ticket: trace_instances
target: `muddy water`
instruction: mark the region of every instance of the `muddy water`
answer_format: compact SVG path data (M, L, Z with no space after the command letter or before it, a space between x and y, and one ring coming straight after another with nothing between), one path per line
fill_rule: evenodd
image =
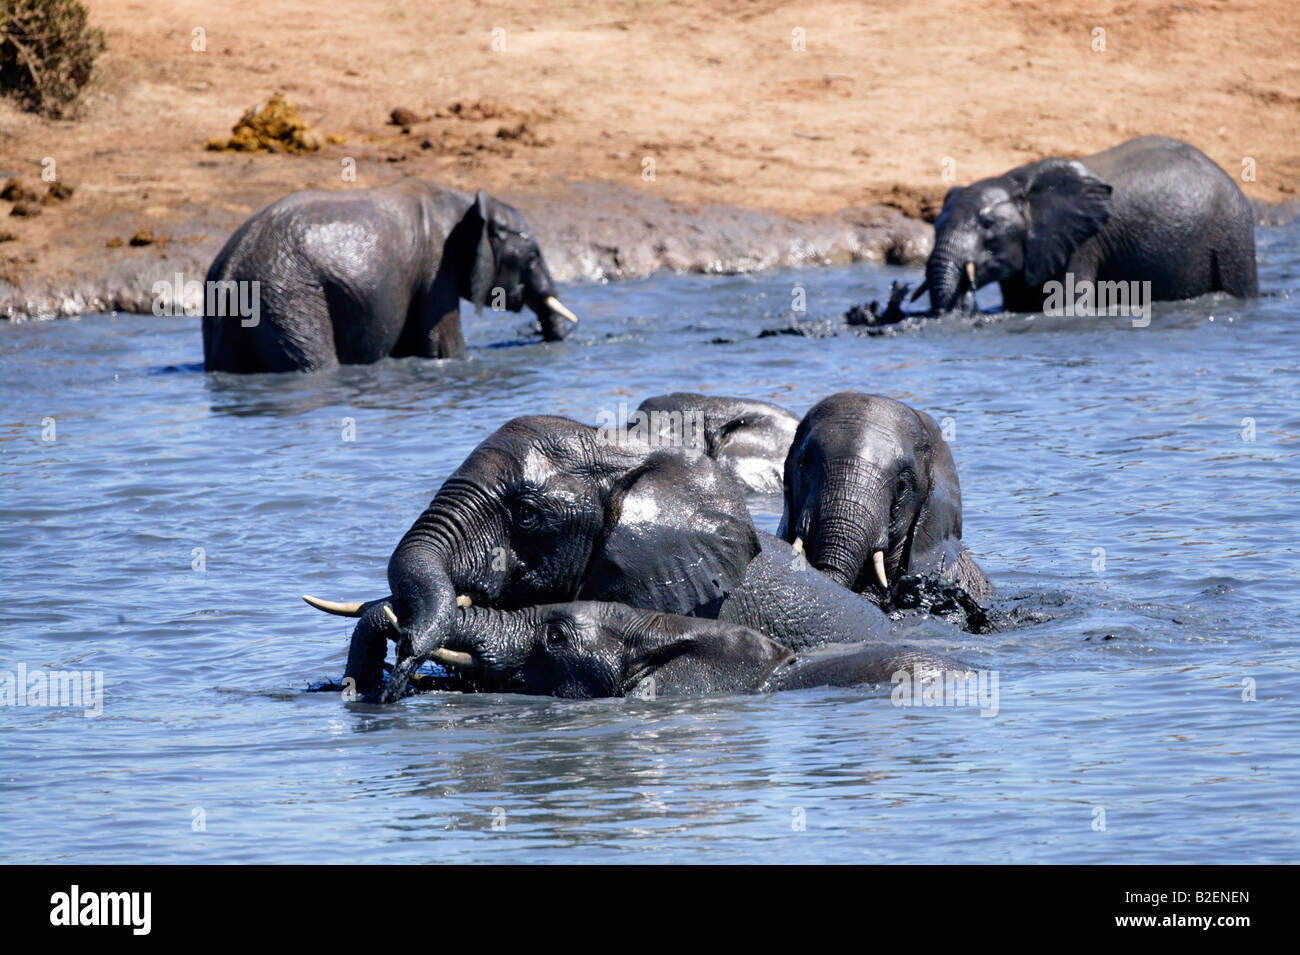
M99 316L0 328L0 499L3 517L0 671L81 670L103 674L102 715L44 705L0 708L0 856L9 861L923 861L1300 861L1299 644L1300 230L1294 225L1259 230L1263 298L1248 304L1219 299L1158 306L1147 329L1123 319L959 318L878 337L856 336L834 321L843 309L919 272L872 266L726 277L674 276L565 290L584 322L570 343L524 343L517 317L467 319L473 359L459 364L404 360L310 376L227 378L193 372L201 347L194 320ZM300 592L356 599L384 594L387 555L441 481L480 439L513 414L548 411L592 421L601 410L683 388L770 398L800 412L834 389L883 391L948 420L965 496L966 538L1024 626L985 637L953 633L941 647L1000 675L996 716L971 707L893 707L888 687L670 702L427 696L382 710L300 690L342 670L349 625L308 610ZM754 498L756 521L773 529L780 502ZM807 313L790 314L794 286L805 289ZM797 322L809 335L756 336Z

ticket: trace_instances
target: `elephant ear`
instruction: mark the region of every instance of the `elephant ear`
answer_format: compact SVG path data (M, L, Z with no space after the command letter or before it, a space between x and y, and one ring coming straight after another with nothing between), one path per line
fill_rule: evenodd
M472 217L471 236L476 242L470 273L470 299L479 313L487 300L496 272L495 255L490 237L491 212L490 205L493 201L485 191L479 190L476 195L475 202L467 217Z
M922 446L917 447L917 453L928 457L928 493L913 526L908 562L909 571L914 574L941 573L955 563L961 548L962 524L960 483L950 449L938 425L931 416L923 412L915 411L924 436Z
M1026 208L1027 231L1025 243L1025 282L1031 287L1040 286L1064 269L1075 250L1104 226L1110 216L1112 187L1076 160L1049 158L1009 174L1023 189Z
M795 660L791 651L760 633L734 624L665 614L660 615L642 639L628 642L625 671L636 683L650 675L655 679L657 689L682 695L724 692L742 692L755 689L777 668Z
M687 615L732 591L742 580L749 563L761 548L739 487L709 457L667 451L654 454L618 482L609 499L603 537L597 546L578 598L622 603L639 608Z

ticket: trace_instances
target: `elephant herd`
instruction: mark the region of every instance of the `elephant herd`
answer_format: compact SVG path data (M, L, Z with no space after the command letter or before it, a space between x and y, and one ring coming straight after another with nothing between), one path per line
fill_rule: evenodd
M474 196L411 178L381 187L340 191L304 190L286 196L250 218L226 242L207 272L203 337L205 370L240 373L304 371L377 361L385 357L463 358L465 354L458 302L517 312L526 306L537 315L540 333L547 341L563 339L579 320L561 301L536 239L518 211L481 191ZM1094 307L1107 289L1137 283L1144 302L1190 298L1218 291L1245 298L1258 294L1252 207L1230 176L1196 148L1178 140L1148 135L1081 159L1048 158L948 192L935 225L935 244L913 301L928 290L932 314L975 307L975 291L997 281L1008 311L1042 311L1058 289L1076 290ZM225 314L223 295L210 295L213 289L257 289L258 315ZM885 322L907 317L900 307L889 309Z
M933 417L885 396L841 392L821 400L802 418L764 401L675 393L644 401L635 432L551 416L515 417L487 436L446 481L397 546L388 565L389 596L357 604L305 598L320 609L357 618L342 684L364 700L390 702L415 689L516 692L578 697L747 691L878 682L909 668L939 675L965 669L954 660L899 644L894 624L901 614L929 614L979 633L990 626L985 606L995 590L963 544L960 484L950 449ZM205 369L233 373L308 371L393 357L464 358L459 302L536 314L543 339L562 340L579 320L560 300L536 239L517 211L484 192L468 194L408 178L379 188L292 193L253 216L230 237L208 270L208 287L257 289L256 319L210 310L202 319ZM932 315L975 307L976 290L997 281L1007 310L1046 311L1059 289L1138 284L1147 302L1223 292L1244 298L1258 294L1252 208L1230 177L1196 148L1175 140L1149 135L1081 159L1048 158L948 192L935 224L935 243L913 300L928 291ZM785 508L776 536L755 529L745 494L782 494ZM901 286L882 321L904 318Z
M888 398L847 392L820 401L803 420L770 403L683 393L648 399L641 407L652 426L632 434L552 416L515 417L485 439L448 478L396 547L388 564L389 597L351 604L304 598L324 611L358 617L342 684L363 699L392 702L416 683L425 688L535 693L583 697L629 695L651 679L656 695L880 682L901 669L939 675L965 669L946 657L896 644L891 618L899 593L925 592L972 630L987 624L980 605L994 590L961 541L961 496L951 452L932 417ZM746 492L772 490L767 478L778 468L784 475L785 513L776 537L755 529L746 504ZM700 422L685 439L656 422ZM447 675L416 677L426 660L441 664ZM396 644L395 665L386 664L389 642Z

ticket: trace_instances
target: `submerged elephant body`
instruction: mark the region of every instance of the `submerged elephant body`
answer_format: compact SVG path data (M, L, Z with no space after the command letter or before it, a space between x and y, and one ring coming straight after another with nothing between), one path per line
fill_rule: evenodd
M598 429L565 418L534 416L512 419L481 443L447 480L392 553L388 570L392 612L400 629L399 662L386 694L395 695L413 671L448 639L459 604L507 610L574 600L610 601L644 609L714 619L755 629L794 651L828 642L880 642L891 634L891 623L876 606L818 574L788 544L754 529L740 487L707 456L688 450L659 450L637 442L602 442ZM382 676L372 648L353 648L346 673L368 693Z
M250 218L228 240L207 271L208 304L203 321L205 368L210 371L249 372L309 371L341 364L371 363L385 357L458 358L466 354L459 317L460 298L518 312L525 304L538 314L544 338L563 338L574 318L557 300L554 284L527 225L515 210L481 191L475 196L408 178L386 186L344 191L304 190L285 197ZM231 314L223 291L256 282L256 315Z
M1064 288L1096 288L1096 283L1149 283L1150 300L1178 300L1221 291L1243 298L1258 295L1253 209L1232 178L1200 151L1186 143L1160 136L1145 136L1078 160L1048 158L949 192L935 223L935 245L926 265L926 280L913 298L928 289L933 312L950 311L979 287L998 281L1007 311L1041 311L1052 292L1043 286L1054 281Z
M889 601L892 583L904 576L926 577L961 587L976 602L992 596L993 587L963 545L960 483L951 452L936 421L929 415L888 397L845 392L827 397L814 406L800 424L785 465L785 509L778 533L791 543L799 541L809 562L837 583L884 603Z
M752 492L775 494L782 490L782 466L799 422L798 416L777 405L759 400L689 393L673 393L647 399L636 409L647 418L652 439L660 442L681 439L683 446L698 449L717 461L724 471Z
M616 602L579 601L509 610L459 607L444 645L429 655L449 672L447 676L419 678L418 689L528 694L583 699L636 695L649 697L761 692L827 686L853 686L890 682L899 671L940 673L966 670L960 663L925 650L881 645L853 645L831 653L798 655L755 630L738 624L632 608ZM378 601L358 624L353 647L367 647L370 658L382 661L388 642L401 640L387 601Z

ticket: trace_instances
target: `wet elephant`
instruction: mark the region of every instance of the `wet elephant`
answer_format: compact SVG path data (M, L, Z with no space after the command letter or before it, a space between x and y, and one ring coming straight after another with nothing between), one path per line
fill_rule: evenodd
M832 651L795 653L756 631L739 624L639 609L611 602L577 601L507 610L475 607L458 609L448 639L430 657L445 669L447 675L421 676L412 683L420 690L514 693L584 699L638 695L648 697L748 693L823 686L854 686L892 682L897 673L938 675L967 669L952 659L917 648L859 644L837 647ZM353 646L382 646L401 639L389 601L375 601L358 623Z
M1258 295L1253 209L1233 179L1203 153L1186 143L1161 136L1144 136L1080 159L1047 158L948 192L935 225L935 244L926 266L926 278L912 298L928 290L932 313L952 310L981 286L998 281L1007 311L1041 311L1054 292L1044 286L1053 281L1061 289L1093 289L1094 298L1103 291L1096 283L1149 283L1150 300L1183 300L1219 290L1243 298Z
M203 333L205 366L208 371L251 372L309 371L344 364L370 363L385 357L459 358L466 355L458 311L460 299L516 312L526 305L537 314L544 339L562 339L577 318L561 303L535 238L517 211L482 191L473 196L414 178L384 186L344 191L305 190L290 194L250 218L230 237L208 270ZM253 316L234 306L247 298L257 303Z
M603 441L599 429L560 417L530 416L510 420L480 444L447 480L395 549L387 567L392 608L402 635L398 668L383 695L395 696L412 671L448 640L458 605L511 610L578 599L612 601L639 608L722 620L750 627L796 651L827 642L882 642L891 639L891 623L878 608L813 570L789 544L753 528L741 488L711 459L697 452L655 449L640 442ZM347 672L371 693L379 666L372 646L353 647ZM327 605L322 608L353 614L360 605Z
M961 487L949 446L933 418L891 398L845 391L825 398L811 409L800 424L785 464L785 507L778 534L791 543L799 542L810 563L841 585L889 603L892 583L904 576L929 577L957 585L978 602L993 595L993 587L962 543Z
M674 393L645 399L637 409L645 418L647 428L653 439L662 442L681 440L684 445L702 450L719 463L723 470L752 492L775 494L782 491L782 467L799 421L798 416L783 407L761 400L690 393Z

